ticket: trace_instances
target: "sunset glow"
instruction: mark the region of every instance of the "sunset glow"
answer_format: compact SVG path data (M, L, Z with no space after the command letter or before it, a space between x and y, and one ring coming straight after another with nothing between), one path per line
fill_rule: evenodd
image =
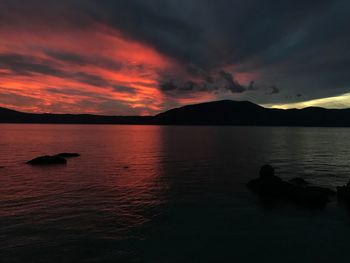
M349 93L341 95L319 99L316 99L308 101L294 103L282 104L270 104L262 105L269 108L271 108L290 109L295 108L299 109L309 107L320 107L334 109L338 109L347 108L350 104L350 93Z
M159 73L164 70L169 70L176 65L172 60L161 54L151 47L125 38L118 32L101 25L95 25L95 27L84 30L52 33L42 28L34 33L14 32L2 26L0 34L7 37L0 39L0 55L3 61L0 65L1 69L0 88L0 106L13 108L24 111L35 112L56 112L61 113L68 112L73 113L82 112L102 114L130 114L130 108L134 110L134 114L149 114L161 110L161 105L163 101L162 95L158 88Z

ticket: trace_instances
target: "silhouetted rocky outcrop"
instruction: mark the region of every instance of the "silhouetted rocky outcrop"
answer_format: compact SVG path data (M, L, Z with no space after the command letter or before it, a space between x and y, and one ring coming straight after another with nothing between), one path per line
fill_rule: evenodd
M248 188L259 195L263 197L267 197L271 198L275 200L285 200L309 207L321 207L330 201L330 197L336 193L329 189L321 187L311 186L307 186L307 187L283 181L282 179L275 175L274 168L269 165L263 165L260 170L260 174L259 178L251 180L247 185ZM302 180L296 180L300 183Z
M67 158L80 157L80 154L78 153L60 153L58 154L54 155L60 157L64 158Z
M281 198L283 199L289 197L293 190L291 189L295 186L285 182L280 178L275 175L274 168L269 165L265 165L261 167L261 168L259 173L260 177L252 180L247 184L248 188L261 195L267 197Z
M45 155L47 156L41 156L33 159L27 162L27 164L32 165L49 165L62 164L66 164L67 162L67 160L61 157L57 156L51 156Z

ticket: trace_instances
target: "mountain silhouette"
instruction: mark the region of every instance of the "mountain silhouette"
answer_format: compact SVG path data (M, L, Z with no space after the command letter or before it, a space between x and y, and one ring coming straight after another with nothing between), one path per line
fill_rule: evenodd
M341 126L350 127L350 109L328 109L317 107L310 107L302 109L287 109L289 110L265 108L248 101L238 101L225 100L186 106L168 111L160 114L156 116L161 124L196 125L244 125L267 126Z
M312 107L301 109L290 109L286 110L265 108L248 101L238 101L224 100L184 106L167 111L154 116L106 116L83 114L41 114L25 113L3 108L0 108L0 123L33 123L98 124L146 124L151 125L155 124L160 125L237 125L272 126L314 126L337 127L350 127L350 109L328 109L316 107Z

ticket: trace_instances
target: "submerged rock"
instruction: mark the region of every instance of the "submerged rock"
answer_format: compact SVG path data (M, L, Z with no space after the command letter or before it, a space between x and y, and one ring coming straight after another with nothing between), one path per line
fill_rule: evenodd
M294 196L294 201L300 204L310 207L321 207L325 205L330 201L330 197L336 194L335 193L335 192L330 189L321 187L309 186L307 187L297 187Z
M291 183L298 186L304 186L310 184L309 182L304 179L300 177L294 177L296 178L292 178L292 179L288 181Z
M56 154L55 156L65 158L80 157L80 154L78 153L58 153L60 154Z
M337 187L337 196L339 201L343 202L348 205L350 206L350 180L349 183L346 185L345 186Z
M46 155L48 156L41 156L33 159L27 162L27 164L32 165L47 165L62 164L66 164L67 162L67 160L61 157L57 156L50 156Z
M300 204L305 206L312 207L319 207L323 206L330 201L330 197L336 193L329 189L321 187L309 186L306 187L301 185L289 183L284 181L280 178L274 174L274 168L269 165L263 165L259 171L260 177L256 179L251 180L247 185L249 189L263 197L268 197L277 200L285 200ZM302 181L296 180L300 183Z

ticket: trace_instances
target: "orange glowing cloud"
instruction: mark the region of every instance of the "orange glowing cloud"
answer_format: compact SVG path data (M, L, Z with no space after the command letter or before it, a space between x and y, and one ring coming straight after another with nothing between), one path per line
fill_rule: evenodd
M163 102L163 96L158 87L159 72L176 67L176 63L151 47L133 40L124 38L120 32L103 25L97 24L89 28L52 32L47 29L43 28L30 32L19 29L15 31L3 26L0 27L0 43L0 106L14 108L20 110L38 112L49 111L62 112L81 112L107 114L150 114L160 110Z

